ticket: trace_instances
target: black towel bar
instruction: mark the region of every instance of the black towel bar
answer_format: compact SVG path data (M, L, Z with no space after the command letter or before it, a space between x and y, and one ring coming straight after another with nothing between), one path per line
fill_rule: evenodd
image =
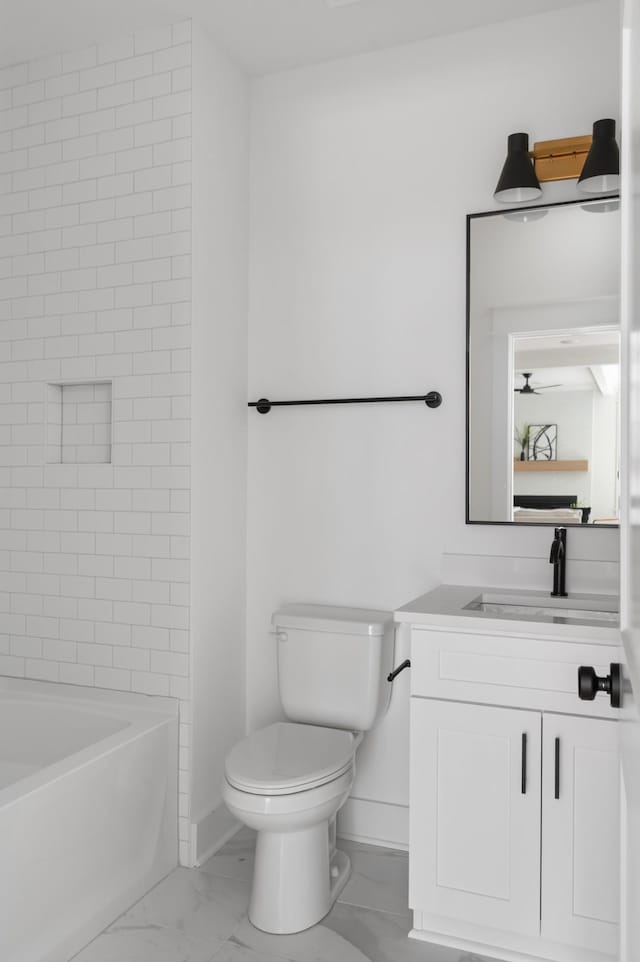
M318 405L333 404L349 404L411 402L424 402L428 408L436 409L442 404L442 395L436 391L431 391L425 395L359 398L324 399L314 400L271 401L263 397L256 402L249 402L248 406L257 409L258 413L263 414L269 413L273 407L286 406Z

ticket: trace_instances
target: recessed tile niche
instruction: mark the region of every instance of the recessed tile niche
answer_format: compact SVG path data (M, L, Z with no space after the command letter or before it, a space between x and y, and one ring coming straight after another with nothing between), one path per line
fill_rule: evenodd
M49 384L47 403L47 463L111 463L112 383L101 381L76 384Z

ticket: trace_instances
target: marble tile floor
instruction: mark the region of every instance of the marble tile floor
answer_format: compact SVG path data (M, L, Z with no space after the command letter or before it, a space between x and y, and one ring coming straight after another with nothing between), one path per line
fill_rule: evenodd
M254 928L247 919L255 834L244 828L200 869L176 869L75 957L73 962L491 962L481 957L406 939L411 920L407 905L407 853L340 840L339 844L352 858L352 876L329 915L314 927L299 934L284 936L269 935Z

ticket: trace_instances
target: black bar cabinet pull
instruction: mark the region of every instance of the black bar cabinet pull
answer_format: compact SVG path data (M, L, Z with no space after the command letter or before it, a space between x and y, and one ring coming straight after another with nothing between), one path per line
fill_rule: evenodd
M521 762L521 793L526 795L527 787L527 734L523 732L522 737Z
M554 796L557 801L560 797L560 737L555 737L555 776L554 783L555 785Z
M414 402L421 401L428 407L432 409L438 408L442 403L442 395L436 391L431 391L424 395L354 398L303 400L281 401L271 401L265 398L261 398L256 402L249 402L247 406L256 408L259 414L268 414L273 407L286 406L298 406L340 404L388 403L403 402Z

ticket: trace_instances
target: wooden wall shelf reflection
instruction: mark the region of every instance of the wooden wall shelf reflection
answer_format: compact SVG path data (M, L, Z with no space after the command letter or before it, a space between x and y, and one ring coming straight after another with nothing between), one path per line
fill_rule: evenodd
M514 472L563 472L567 471L580 472L587 472L589 469L589 463L587 459L571 460L529 460L521 461L514 458Z

